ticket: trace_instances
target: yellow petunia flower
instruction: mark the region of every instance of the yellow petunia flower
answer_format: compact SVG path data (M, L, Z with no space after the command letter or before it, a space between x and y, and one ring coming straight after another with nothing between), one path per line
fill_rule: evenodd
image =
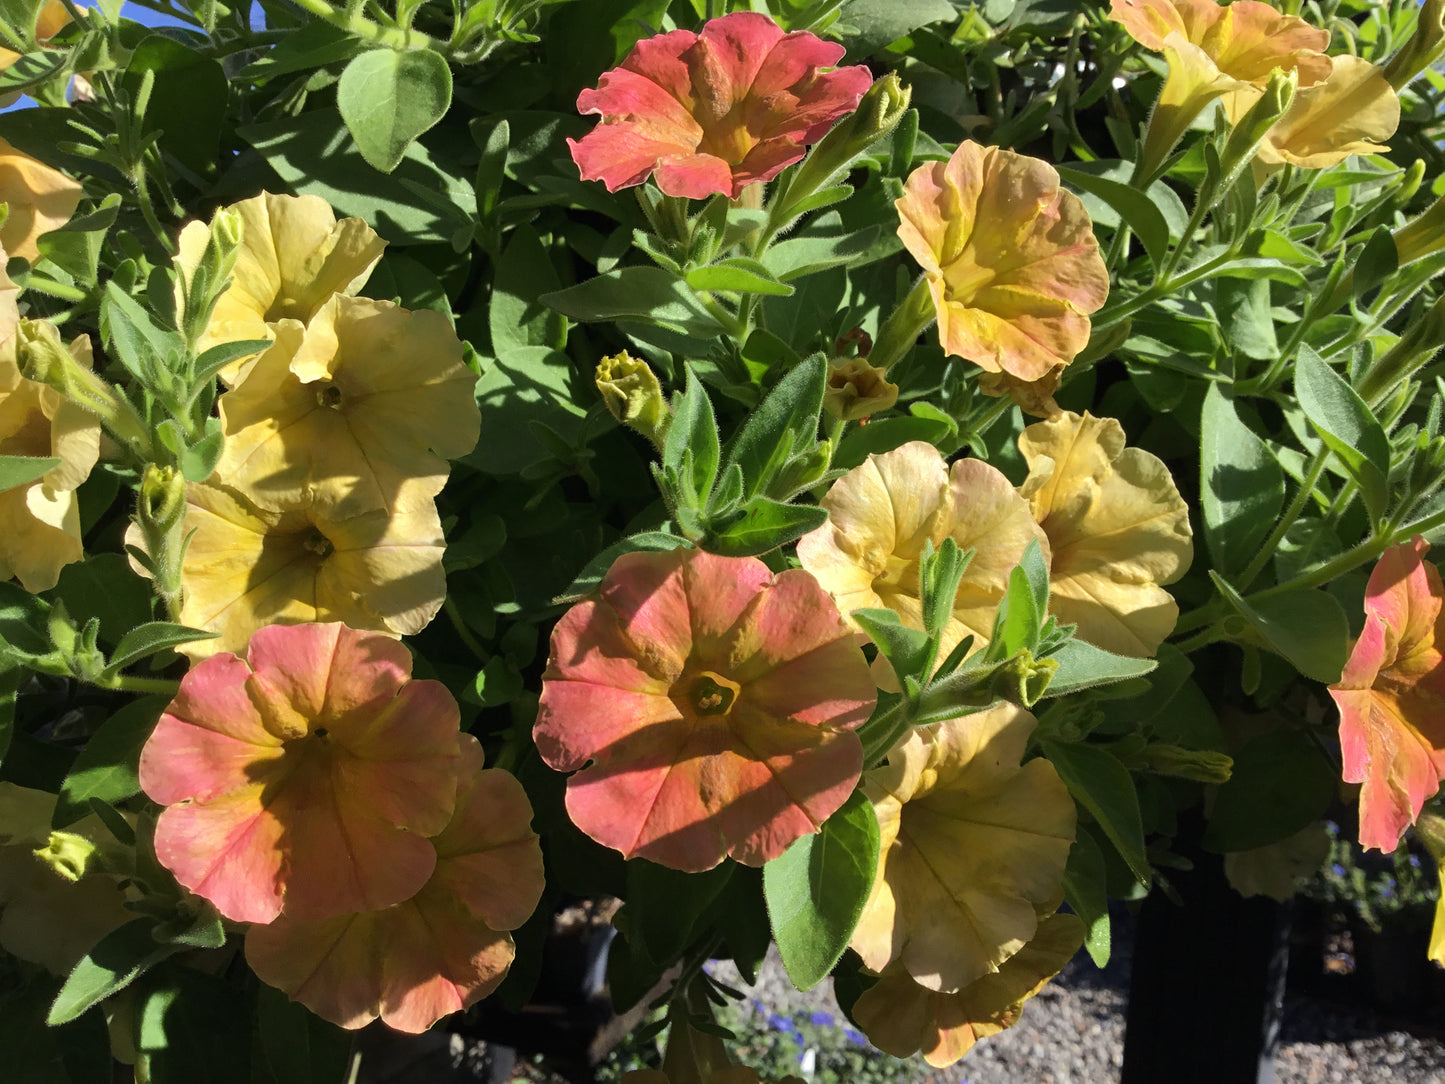
M1110 280L1080 198L1061 188L1056 171L1044 161L965 140L946 163L931 161L912 172L896 205L900 218L899 237L924 270L937 314L940 341L946 353L968 359L989 372L1006 372L1026 382L1045 377L1056 365L1069 363L1089 341L1089 315L1104 304Z
M60 459L61 463L35 481L0 492L0 581L16 577L27 591L38 592L55 586L62 566L80 560L83 555L76 490L89 475L99 456L101 429L96 417L49 387L22 377L16 361L16 341L12 335L0 349L0 455ZM82 335L69 344L69 353L84 367L91 368L90 338ZM42 332L58 341L59 333L47 325ZM0 285L0 298L7 295L8 277ZM0 313L0 328L6 321Z
M244 381L218 399L226 446L217 468L217 480L244 492L256 507L275 510L295 505L306 494L333 505L336 515L391 508L404 485L414 497L434 497L446 483L449 460L470 452L478 440L480 417L474 394L476 375L463 363L463 348L447 318L431 309L413 312L387 302L336 295L316 313L307 330L288 320L277 326L275 345L257 359Z
M180 619L185 625L217 632L219 637L180 647L195 661L220 651L241 652L253 632L266 625L341 621L355 629L374 630L399 636L420 631L439 610L445 596L444 539L436 507L428 495L403 490L392 512L378 510L340 517L321 501L303 498L282 511L258 509L238 492L217 485L187 485L185 529L190 535L182 572L184 597ZM132 531L127 540L139 544L138 532Z
M1083 944L1085 932L1082 921L1073 914L1055 913L1040 917L1036 934L993 973L987 974L954 993L939 993L915 983L902 966L894 964L855 1003L852 1012L857 1024L875 1046L896 1057L905 1058L921 1051L926 1062L933 1067L949 1067L969 1052L978 1041L996 1034L1016 1024L1026 1001L1041 990L1068 962Z
M1398 97L1381 71L1368 61L1350 55L1332 58L1332 69L1327 79L1311 87L1299 89L1286 113L1272 126L1257 149L1257 160L1265 166L1279 167L1285 163L1315 169L1337 165L1351 155L1382 153L1390 149L1380 141L1390 138L1398 127L1401 112ZM1238 121L1263 94L1253 86L1225 96L1223 106L1232 123Z
M334 211L323 199L311 195L297 197L264 193L233 205L242 217L242 240L229 288L220 296L199 348L230 342L273 338L277 324L287 320L306 326L334 294L354 295L365 283L387 244L360 218L336 220ZM200 263L211 235L208 224L193 221L181 231L176 266L189 282ZM242 359L221 370L224 383L234 385L250 367L250 359Z
M1031 539L1038 541L1046 562L1049 558L1049 541L1032 516L1026 503L999 470L977 459L962 459L949 468L938 450L926 442L911 442L887 453L874 456L835 482L820 503L829 513L829 522L799 540L797 551L802 566L816 577L846 617L852 610L865 607L893 609L907 626L923 628L918 565L926 541L936 546L951 536L961 548L976 551L963 576L940 651L945 655L968 634L976 637L975 648L986 644L1010 575Z
M1066 412L1025 428L1018 444L1031 470L1020 491L1051 542L1050 610L1061 622L1078 624L1078 637L1106 650L1137 657L1152 656L1174 627L1179 612L1173 598L1161 588L1183 576L1192 559L1192 537L1187 508L1162 460L1138 448L1126 448L1124 431L1116 420Z
M895 963L914 981L930 991L952 993L996 972L1038 934L1038 910L1050 911L1060 903L1065 862L1075 835L1077 814L1073 800L1050 762L1039 757L1019 766L1036 719L1017 705L1002 703L986 711L914 730L890 752L886 766L865 773L862 786L880 822L881 848L875 885L850 943L869 969L880 974Z
M33 263L39 259L38 237L57 229L70 220L79 204L82 194L81 184L63 173L20 151L4 139L0 139L0 201L8 205L8 213L0 232L0 245L9 256L23 258Z

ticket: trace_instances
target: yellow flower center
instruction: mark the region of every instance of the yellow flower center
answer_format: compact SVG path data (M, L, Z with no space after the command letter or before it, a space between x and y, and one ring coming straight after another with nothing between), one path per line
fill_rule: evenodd
M727 714L740 691L739 685L720 675L706 670L697 676L688 686L687 699L692 710L699 716L713 716Z
M334 409L339 409L343 402L343 393L339 386L333 383L326 383L317 391L317 401L319 406Z
M269 324L286 318L296 319L306 323L312 315L312 306L301 299L285 294L279 294L265 313L265 319Z
M323 559L330 556L334 551L334 544L318 529L314 529L303 543L303 548Z

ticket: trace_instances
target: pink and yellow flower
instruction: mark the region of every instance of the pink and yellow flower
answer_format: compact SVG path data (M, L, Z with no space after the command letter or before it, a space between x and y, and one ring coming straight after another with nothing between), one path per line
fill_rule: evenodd
M430 840L436 855L434 872L414 896L387 908L316 919L295 917L290 907L273 923L251 929L246 938L246 958L259 977L336 1025L355 1030L378 1018L397 1030L419 1034L444 1016L470 1006L494 990L507 973L515 951L509 932L522 924L537 906L543 887L543 861L537 835L530 828L532 809L524 791L513 775L483 767L483 751L474 737L462 734L452 817L444 829Z
M822 824L852 792L861 771L862 747L853 731L870 716L877 696L863 654L834 604L810 574L795 570L774 575L756 558L725 558L690 549L625 554L614 563L594 596L572 607L554 630L534 736L543 760L559 772L582 769L568 781L566 805L573 822L593 839L624 854L687 871L707 870L729 856L746 865L761 865Z
M1068 364L1089 341L1089 314L1103 306L1110 280L1080 198L1061 188L1056 171L1044 161L965 140L947 162L930 162L913 171L896 206L900 217L898 235L925 272L937 315L940 342L947 354L966 358L990 372L1008 372L1023 382L1044 379L1056 365Z
M244 659L228 653L214 656L193 667L141 751L140 783L148 796L165 807L154 832L157 857L186 888L211 901L223 915L237 921L269 923L284 909L290 919L318 919L391 906L413 897L432 876L439 854L431 840L452 820L457 789L459 713L455 700L440 682L410 680L412 659L406 648L394 640L334 623L262 628L251 639Z
M1360 844L1390 853L1445 777L1445 638L1442 604L1445 594L1437 568L1425 560L1429 545L1420 537L1385 551L1369 578L1365 599L1365 624L1338 683L1329 690L1339 709L1343 779L1360 785Z
M769 16L739 12L706 22L700 34L680 29L640 41L620 66L603 74L596 90L582 91L576 105L582 114L601 114L603 122L580 140L567 141L584 180L602 180L610 191L642 183L651 175L664 194L698 199L722 192L736 199L746 185L768 180L796 160L842 116L854 110L873 78L862 65L822 72L842 59L844 48L803 31L786 34Z
M0 245L9 256L23 258L33 263L39 259L38 237L64 225L75 213L83 193L81 183L21 151L0 138L0 201L8 205L8 214L0 230Z

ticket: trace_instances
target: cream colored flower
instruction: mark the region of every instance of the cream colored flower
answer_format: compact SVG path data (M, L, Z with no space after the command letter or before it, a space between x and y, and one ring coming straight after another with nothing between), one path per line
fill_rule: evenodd
M864 774L863 787L879 820L881 846L877 879L850 944L870 970L880 973L894 963L928 991L956 992L995 972L1037 935L1039 911L1052 912L1061 898L1064 867L1076 830L1076 806L1052 765L1041 757L1019 764L1037 720L1022 708L1005 702L984 712L914 730L889 753L887 765Z
M1332 58L1332 71L1325 81L1297 91L1287 112L1271 127L1257 150L1258 161L1269 167L1288 163L1305 168L1324 168L1338 164L1351 155L1382 153L1390 149L1381 142L1391 137L1399 126L1400 100L1380 70L1364 59L1345 55ZM1261 96L1262 91L1252 86L1224 97L1223 105L1232 122L1237 122Z
M834 483L820 503L829 513L829 522L799 540L797 553L802 564L834 598L844 615L863 607L893 609L907 626L922 628L919 563L925 541L937 546L951 536L961 548L975 550L955 598L953 617L944 633L942 653L946 654L968 634L977 637L975 648L986 644L1012 569L1018 564L1029 541L1038 540L1045 562L1049 559L1049 541L1030 514L1027 504L997 469L977 459L959 460L949 469L938 450L926 442L911 442L883 455L875 455Z
M1078 624L1078 637L1106 650L1137 657L1152 656L1174 627L1179 612L1173 598L1159 586L1180 579L1192 561L1192 538L1187 507L1165 465L1148 451L1125 447L1125 435L1118 421L1065 412L1024 429L1018 444L1031 470L1020 491L1051 542L1050 610L1061 622Z
M844 421L856 421L893 407L897 400L900 387L886 379L886 371L869 363L866 357L847 359L841 358L830 361L823 403L829 414Z
M4 139L0 139L0 201L8 205L8 213L0 232L0 245L9 256L23 258L33 263L39 259L38 237L62 226L71 219L83 195L81 184L63 173L20 151Z
M191 534L182 572L184 592L181 622L218 633L218 637L179 647L195 661L220 651L241 652L255 630L269 624L342 621L353 628L403 635L420 631L438 611L445 596L444 539L435 505L428 496L403 490L393 511L376 510L340 518L321 502L304 499L281 511L259 510L240 493L217 485L188 485L185 530ZM140 544L134 530L127 540Z
M79 513L74 491L88 477L99 456L101 429L96 417L47 386L22 377L16 362L14 334L0 348L0 455L60 459L60 463L35 481L0 492L0 581L16 577L28 591L43 591L55 586L62 566L82 559ZM90 338L81 335L69 344L70 355L87 368L92 367ZM58 332L47 326L43 332L58 340Z
M260 508L283 510L307 495L334 506L333 515L391 508L404 484L414 496L435 496L447 481L448 460L470 452L478 439L480 415L474 396L475 374L464 365L462 346L447 318L431 309L413 312L387 302L336 295L318 311L307 330L288 320L277 326L275 345L256 360L244 382L220 397L219 406L226 441L216 480L241 490Z
M230 287L219 298L208 328L199 345L203 349L222 343L273 338L276 325L286 319L306 326L334 294L354 295L365 283L387 244L360 218L337 220L331 207L319 197L261 194L233 205L242 216L242 240ZM181 231L176 265L188 282L199 265L211 235L208 224L192 221ZM240 380L250 366L244 358L222 370L221 377L229 386Z

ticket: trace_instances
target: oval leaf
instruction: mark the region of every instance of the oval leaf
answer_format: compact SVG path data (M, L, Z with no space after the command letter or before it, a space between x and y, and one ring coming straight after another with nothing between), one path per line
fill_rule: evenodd
M378 171L389 173L399 165L411 143L441 120L452 100L452 77L447 61L431 49L402 52L378 48L351 59L341 76L337 90L337 106L364 159Z
M1235 403L1211 383L1205 395L1201 427L1201 505L1208 548L1220 568L1230 572L1244 567L1256 554L1282 510L1285 492L1284 473L1262 440L1239 417Z

